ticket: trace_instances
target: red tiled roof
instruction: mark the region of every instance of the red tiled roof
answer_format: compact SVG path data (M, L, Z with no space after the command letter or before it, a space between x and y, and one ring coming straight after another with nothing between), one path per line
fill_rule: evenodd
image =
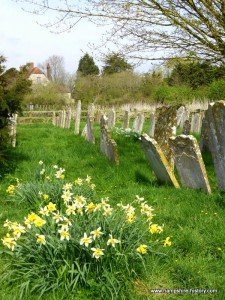
M38 67L35 67L30 71L29 75L34 74L43 74L43 73Z

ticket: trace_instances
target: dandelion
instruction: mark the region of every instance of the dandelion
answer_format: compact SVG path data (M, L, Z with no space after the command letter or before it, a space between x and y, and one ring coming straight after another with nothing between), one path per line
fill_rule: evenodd
M91 242L92 244L92 238L87 236L86 232L85 234L84 232L84 237L80 239L80 245L83 245L84 244L87 248Z
M56 211L56 204L55 204L51 202L49 202L49 204L47 206L48 211L51 212Z
M10 250L14 251L14 247L16 246L16 242L14 238L9 235L9 233L7 233L5 237L2 238L4 239L1 239L4 246L8 247Z
M107 242L107 245L110 245L115 248L115 246L118 242L119 243L121 242L117 239L113 238L111 234L109 234L109 238L110 237Z
M45 194L42 195L42 196L44 200L48 200L49 199L49 195Z
M171 240L170 242L170 237L167 237L164 242L164 246L163 244L164 247L168 246L169 248L172 244Z
M45 245L46 244L46 240L44 235L36 234L37 239L36 242L42 245L42 244Z
M93 239L96 240L94 239L101 237L99 236L103 235L103 232L101 232L101 227L100 227L95 230L91 231L92 236L93 234Z
M97 259L105 254L103 252L104 250L105 249L96 248L91 248L91 249L93 252L93 257Z
M15 195L15 189L16 189L14 185L10 185L6 190L6 193L13 195Z
M159 226L158 224L151 224L149 230L151 234L157 234L162 232L163 230L163 226Z
M135 250L138 252L142 254L146 254L147 252L147 245L142 244Z
M43 161L41 159L39 162L39 165L43 165Z
M81 178L77 178L74 183L76 184L74 185L82 186L83 184L83 180Z

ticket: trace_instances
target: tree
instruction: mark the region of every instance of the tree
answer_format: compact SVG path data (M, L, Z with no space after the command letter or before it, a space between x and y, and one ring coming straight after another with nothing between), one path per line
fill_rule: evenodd
M95 63L93 57L92 57L87 53L80 59L78 67L78 71L82 76L93 75L98 75L99 73L99 69L97 65Z
M39 64L39 66L45 74L47 70L47 66L49 63L50 69L51 81L57 84L65 84L66 79L66 75L64 59L62 56L52 55L43 63Z
M8 141L9 141L8 132L8 126L9 118L14 113L21 111L21 104L24 97L30 90L31 82L25 78L24 74L18 71L14 68L5 71L5 67L4 64L6 60L4 56L0 56L0 169L3 164L6 160L6 156L7 150L9 146Z
M120 73L124 71L128 71L132 70L132 66L125 60L124 56L123 56L118 53L117 53L114 52L107 55L106 56L104 60L105 65L103 67L103 74L107 74Z
M105 0L100 1L94 0L72 1L66 0L57 1L29 0L16 0L24 3L29 4L29 10L33 8L34 12L46 13L50 11L58 12L57 21L51 25L53 26L61 24L67 26L60 29L71 29L82 19L88 18L99 23L105 24L107 20L114 25L107 40L113 41L120 46L123 45L123 53L132 55L133 57L151 59L164 59L178 54L184 56L196 56L200 58L217 62L224 62L225 56L225 0L219 0L123 0L113 0L115 1ZM159 57L155 56L158 50Z

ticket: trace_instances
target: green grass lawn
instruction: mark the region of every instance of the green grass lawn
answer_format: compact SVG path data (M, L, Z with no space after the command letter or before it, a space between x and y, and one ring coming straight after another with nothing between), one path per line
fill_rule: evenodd
M146 159L139 140L122 136L114 136L118 146L118 151L120 164L117 166L108 161L100 152L99 125L95 125L96 139L96 144L92 145L86 142L82 136L74 136L73 130L57 128L47 124L35 124L31 125L18 125L17 147L13 149L11 157L14 169L0 181L0 205L1 209L0 216L0 233L4 234L3 222L7 219L15 221L22 220L27 211L26 206L11 202L5 191L9 184L14 182L16 177L25 182L34 179L34 171L37 167L40 160L50 165L58 165L66 169L66 180L70 181L79 177L84 178L88 175L92 177L96 187L96 194L99 198L104 197L109 197L110 201L115 205L121 201L128 203L134 200L136 195L143 196L148 203L155 208L155 223L164 224L164 234L171 237L172 246L161 250L167 255L149 254L147 261L147 271L142 279L135 281L132 285L130 299L204 299L225 299L225 277L224 273L225 253L225 224L224 220L225 208L225 198L223 194L219 194L216 187L216 182L210 155L204 156L209 177L213 192L211 196L202 192L183 188L175 189L171 187L159 185L154 177ZM192 293L166 294L153 294L150 289L200 289L204 290L217 289L217 294L196 294ZM0 299L14 299L16 292L12 287L12 292L0 288ZM81 291L80 295L70 299L94 299L93 295L85 296L85 291ZM5 256L1 258L1 269L4 270ZM51 294L45 299L55 299ZM36 299L35 294L29 299ZM63 294L56 299L63 299Z

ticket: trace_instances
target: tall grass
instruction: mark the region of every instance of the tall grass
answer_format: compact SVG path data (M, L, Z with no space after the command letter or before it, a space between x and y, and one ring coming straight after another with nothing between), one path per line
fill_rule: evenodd
M34 170L41 159L46 164L63 166L66 170L66 177L68 181L78 177L84 178L88 174L96 185L96 192L99 197L109 197L111 202L115 205L121 201L128 203L137 195L143 196L149 205L154 206L157 224L165 224L164 229L166 236L171 236L172 246L164 250L166 256L150 255L147 260L147 271L142 279L135 280L130 287L129 298L134 300L143 299L201 299L225 299L225 279L224 275L225 243L224 234L225 228L224 221L225 199L224 194L218 194L210 155L204 157L213 191L213 195L207 195L202 192L183 188L176 189L158 184L146 160L142 149L139 140L129 138L122 136L115 136L118 147L120 166L113 165L100 153L99 138L99 125L95 125L96 139L96 145L88 144L82 137L73 135L73 131L59 128L55 128L50 125L18 125L17 147L13 149L12 160L16 166L14 171L6 175L0 184L1 207L0 222L2 226L6 219L20 221L28 209L26 205L12 202L10 196L6 195L5 190L10 183L15 183L15 177L20 178L21 182L29 182L35 178ZM61 290L46 295L46 299L83 299L98 299L94 284L88 289L80 289L76 294L68 296ZM217 294L192 294L188 293L172 294L153 294L150 289L217 289ZM6 290L2 287L0 291L0 299L16 299L17 289ZM1 261L0 270L6 268L7 257L1 255ZM27 299L37 299L38 295L32 294ZM0 230L2 236L5 229L1 226Z

